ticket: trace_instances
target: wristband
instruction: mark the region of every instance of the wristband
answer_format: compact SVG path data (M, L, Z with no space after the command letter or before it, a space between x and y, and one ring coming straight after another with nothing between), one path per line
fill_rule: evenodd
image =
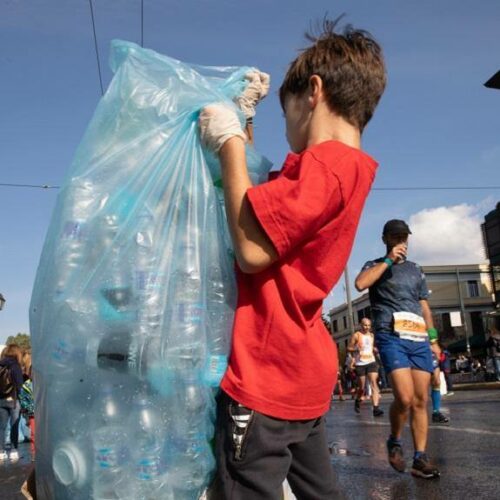
M437 341L438 339L438 332L436 328L430 328L427 330L430 342L433 343Z
M393 265L394 261L391 259L387 257L386 257L383 262L387 264L389 268Z

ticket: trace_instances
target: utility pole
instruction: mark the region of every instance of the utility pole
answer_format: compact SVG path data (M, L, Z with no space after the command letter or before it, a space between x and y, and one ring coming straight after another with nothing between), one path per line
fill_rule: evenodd
M353 313L351 297L349 276L348 265L345 266L344 273L346 295L348 311L348 325L350 332L351 336L354 332L354 328Z
M457 288L459 297L461 314L462 322L464 326L466 345L467 354L470 356L471 354L469 339L468 331L468 327L466 319L463 298L461 290L460 283L459 269L456 267L456 274Z

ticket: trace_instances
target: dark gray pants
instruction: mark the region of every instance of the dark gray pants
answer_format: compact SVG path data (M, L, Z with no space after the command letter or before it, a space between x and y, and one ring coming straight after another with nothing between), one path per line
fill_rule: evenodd
M286 477L298 500L330 500L336 497L334 477L328 448L324 418L300 421L290 421L273 418L241 406L222 391L218 403L216 435L216 448L218 471L216 490L218 500L278 500L282 498L282 484Z

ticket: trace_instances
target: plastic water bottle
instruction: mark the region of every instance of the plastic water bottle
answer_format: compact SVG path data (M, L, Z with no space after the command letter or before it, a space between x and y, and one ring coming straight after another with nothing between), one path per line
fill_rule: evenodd
M95 406L96 425L93 431L94 464L93 471L93 498L97 500L120 499L135 499L128 471L130 456L128 445L129 439L124 424L126 417L125 409L120 403L115 392L119 389L110 385L104 385Z
M95 321L96 317L95 304L84 297L70 298L60 303L59 307L54 316L54 328L49 339L42 349L47 353L43 358L44 362L40 366L39 370L47 376L46 382L50 384L51 392L55 400L68 397L86 380L89 366L95 365L96 338L93 334L96 329Z
M207 293L207 344L208 348L207 363L205 371L205 380L208 385L215 388L219 386L223 376L227 368L230 337L235 306L231 307L231 302L235 298L228 296L231 289L223 279L223 271L216 261L209 264L206 283Z
M60 231L60 238L56 252L57 266L55 276L55 297L63 296L70 289L74 292L76 287L75 272L81 269L85 260L87 248L89 241L88 220L98 199L98 192L93 183L88 180L73 186L71 191L68 195L70 201L63 215L63 220Z
M201 494L211 481L211 474L215 469L215 459L205 436L199 436L199 439L187 439L180 437L174 437L169 439L168 444L170 455L173 458L169 465L169 481L173 489L175 498L183 499L198 499Z
M65 400L64 406L54 409L45 416L49 419L49 431L51 447L38 450L37 457L39 452L42 456L50 450L52 458L49 462L52 470L46 470L47 462L41 458L36 467L42 475L53 473L56 480L54 487L54 498L60 498L68 495L72 498L79 499L90 498L91 492L92 460L92 448L89 430L89 420L86 415L85 409L81 405L77 406Z
M137 230L135 238L134 287L139 313L136 334L140 336L158 336L162 318L164 294L164 274L159 272L157 260L155 256L155 246L154 225L155 221L153 214L146 206L137 217Z
M154 370L165 365L161 358L161 339L154 337L141 337L135 334L133 327L126 329L106 332L100 340L96 349L97 365L99 369L130 375L135 377L139 380L149 380L154 374ZM155 389L160 391L163 380L158 380Z
M134 399L129 421L129 435L131 439L131 452L132 456L131 469L133 479L136 500L145 500L163 498L161 490L165 487L165 469L162 457L162 447L164 439L166 423L161 419L159 410L146 395L139 395Z
M200 373L204 368L206 353L206 321L203 292L201 286L201 266L199 234L191 227L180 243L177 248L178 261L171 279L170 296L168 304L169 333L166 346L166 356L169 367L178 374L181 379L196 372Z

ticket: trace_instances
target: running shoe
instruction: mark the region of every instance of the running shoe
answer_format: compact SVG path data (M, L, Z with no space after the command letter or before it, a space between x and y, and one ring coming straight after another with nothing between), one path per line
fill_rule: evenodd
M379 417L384 415L384 411L382 410L378 407L374 407L373 410L373 416L375 417Z
M4 461L8 459L8 455L6 451L2 450L4 451L0 451L0 461Z
M354 409L356 413L360 413L360 406L361 402L360 399L356 398L355 401Z
M435 423L441 424L445 424L449 423L449 418L448 418L440 412L434 412L432 415L432 422Z
M9 455L9 458L11 462L17 462L19 459L19 455L18 451L14 449L14 450L11 451Z
M406 466L401 445L392 443L388 439L387 443L388 455L388 459L391 466L397 471L402 473L406 471Z
M452 391L450 391L446 393L445 396L450 396L454 395L454 392Z
M428 458L425 454L413 460L413 464L411 470L411 474L416 477L427 479L431 479L439 477L440 473L436 466L430 463Z

